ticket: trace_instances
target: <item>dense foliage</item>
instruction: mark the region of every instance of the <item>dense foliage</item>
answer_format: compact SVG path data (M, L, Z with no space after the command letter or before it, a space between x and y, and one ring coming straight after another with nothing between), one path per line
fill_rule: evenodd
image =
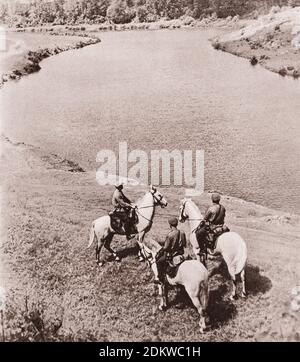
M13 24L19 23L25 25L38 25L46 23L63 24L98 23L102 23L106 21L110 21L114 23L127 23L132 21L145 22L152 22L162 18L169 19L177 19L184 15L198 19L215 13L219 17L225 17L237 15L243 15L252 11L258 8L263 8L267 9L275 5L288 5L295 6L300 5L300 0L255 0L251 1L247 0L50 0L28 0L28 3L23 0L3 0L0 9L0 21Z

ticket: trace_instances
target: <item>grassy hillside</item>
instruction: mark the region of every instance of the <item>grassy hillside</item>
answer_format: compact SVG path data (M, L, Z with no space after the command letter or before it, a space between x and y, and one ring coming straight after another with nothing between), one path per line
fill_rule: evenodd
M45 154L40 150L29 145L13 143L4 137L1 141L2 149L2 206L1 285L7 289L7 304L5 316L5 340L84 340L119 341L193 341L264 340L268 339L277 340L299 339L299 313L290 309L292 287L300 284L299 255L300 250L299 237L300 226L299 217L282 213L236 199L224 196L223 201L227 209L227 222L230 228L240 233L247 242L249 253L247 275L248 299L233 302L229 300L230 284L225 268L221 266L220 273L211 278L209 312L213 326L206 334L200 335L198 331L198 316L185 294L178 295L174 289L171 294L171 306L165 313L158 312L158 301L154 293L153 278L146 264L137 262L135 241L126 241L124 237L115 237L112 245L122 258L121 264L111 261L109 255L104 252L102 256L106 262L103 268L96 267L94 249L86 249L91 221L110 210L111 187L100 187L95 181L95 175L84 171L80 166L56 155ZM169 203L168 209L158 209L151 235L159 241L163 240L168 230L167 219L170 215L178 215L179 201L183 196L183 190L161 189ZM205 194L195 200L203 212L209 202L209 195ZM128 194L134 199L144 193L144 189L127 189ZM175 308L179 301L184 301L183 309ZM183 228L188 232L188 225L184 223ZM211 260L210 268L217 262Z

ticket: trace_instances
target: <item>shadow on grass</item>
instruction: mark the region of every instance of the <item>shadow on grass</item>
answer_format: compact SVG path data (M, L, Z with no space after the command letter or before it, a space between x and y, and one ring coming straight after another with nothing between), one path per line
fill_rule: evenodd
M272 288L272 284L271 280L267 277L261 274L259 266L250 265L252 264L247 264L245 269L246 283L246 290L248 295L256 295L261 293L263 294L267 292ZM231 278L228 272L227 265L223 259L220 264L214 270L210 277L211 279L214 275L219 274L230 282ZM242 281L238 275L237 279L240 283ZM237 287L240 288L240 285Z
M184 309L188 307L194 307L194 306L184 287L182 286L168 286L168 306L169 308L174 307L178 309Z
M224 300L224 297L228 291L228 287L224 284L216 289L210 291L209 298L209 303L207 311L210 320L211 328L215 328L221 324L227 323L230 319L234 318L237 313L235 305L228 300ZM195 308L191 300L183 287L181 288L172 288L172 293L169 293L169 302L168 307L170 308L174 307L180 309ZM172 300L171 300L170 296L173 296Z
M125 249L120 250L117 252L118 256L122 259L131 256L137 256L138 254L139 249L137 245L134 245L134 246L123 248Z
M228 291L228 287L224 284L216 289L210 291L209 298L209 303L208 307L207 312L210 318L211 328L215 328L221 324L227 323L231 319L235 317L237 313L236 306L232 302L228 300L224 300L224 297Z
M246 289L248 294L250 295L254 295L254 296L261 293L263 294L269 291L272 287L272 283L270 279L260 273L260 269L258 266L254 266L250 264L247 264L246 271Z

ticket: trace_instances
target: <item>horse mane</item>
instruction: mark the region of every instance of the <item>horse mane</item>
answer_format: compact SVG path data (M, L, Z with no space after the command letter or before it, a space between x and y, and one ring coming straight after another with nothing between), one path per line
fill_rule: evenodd
M147 191L144 195L139 197L136 202L136 205L139 205L144 199L148 194L149 193L151 192L149 191Z
M196 213L200 215L202 219L202 215L200 210L193 200L192 199L188 199L187 202L189 202L189 203Z

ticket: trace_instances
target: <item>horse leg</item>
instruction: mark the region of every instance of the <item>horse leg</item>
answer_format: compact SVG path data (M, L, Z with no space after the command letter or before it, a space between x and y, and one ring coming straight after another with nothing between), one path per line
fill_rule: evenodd
M154 276L154 280L155 284L160 284L160 282L158 276L158 269L157 264L158 263L154 262L151 264L151 268L153 272Z
M113 238L113 234L111 234L107 236L105 241L104 246L113 256L115 261L120 261L120 259L115 251L112 249L110 244Z
M198 256L199 254L200 261L205 267L206 269L207 267L207 255L204 253L199 253Z
M237 281L235 276L232 276L233 288L232 293L230 297L230 300L235 300L237 296Z
M204 281L202 281L197 287L195 286L185 287L186 290L193 303L197 310L200 317L199 324L200 329L200 333L203 333L207 327L206 324L206 311L208 304L208 280Z
M158 287L159 295L160 299L159 310L162 311L166 310L167 306L167 288L165 283L160 283L159 285L158 283Z
M196 257L196 260L202 263L201 256L199 248L198 250L194 250L194 253Z
M200 329L200 333L202 333L204 332L206 328L205 313L205 312L201 304L198 296L194 296L190 295L190 297L199 314L200 318L199 325Z
M240 275L241 275L242 287L242 295L241 293L242 298L246 298L247 293L246 295L245 277L245 269L243 269Z
M137 238L139 247L138 256L140 262L143 262L144 260L144 258L141 251L140 244L143 243L144 238L145 234L144 230L143 232L139 233Z
M201 256L199 244L197 239L195 235L195 233L192 233L190 237L190 241L192 245L194 254L195 254L196 258L200 263L201 261Z
M97 239L96 244L96 262L98 266L103 266L104 263L101 261L100 260L100 253L103 245L103 241L101 239L99 243Z

